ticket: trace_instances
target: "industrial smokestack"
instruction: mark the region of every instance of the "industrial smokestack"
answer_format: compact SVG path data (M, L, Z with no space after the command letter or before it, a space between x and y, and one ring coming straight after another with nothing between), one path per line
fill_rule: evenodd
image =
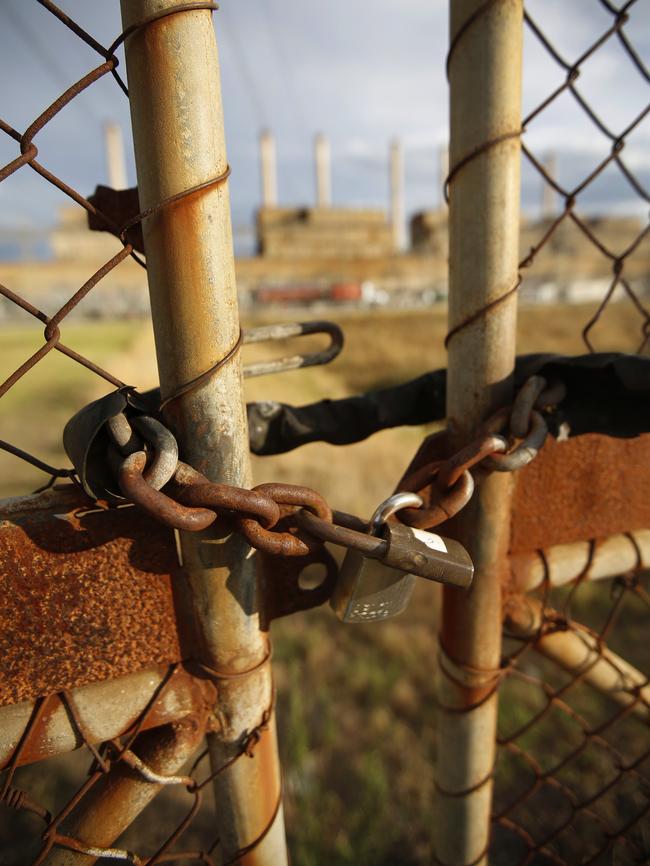
M542 189L541 216L543 220L550 220L555 216L556 210L556 191L546 180L542 175ZM547 174L555 180L557 165L556 153L550 151L544 159L543 166Z
M390 185L391 207L391 223L395 250L399 252L404 249L406 236L405 227L404 177L404 167L402 146L400 141L396 139L390 144Z
M328 139L322 134L318 134L315 139L315 162L316 184L316 205L319 207L329 207L331 204L331 164L330 147Z
M272 133L268 130L263 130L260 136L260 155L262 190L262 203L263 207L276 207L278 203L277 180L277 169L275 141Z
M114 189L121 190L128 188L125 158L122 134L121 129L117 123L113 122L107 122L104 126L104 132L108 177L108 185Z

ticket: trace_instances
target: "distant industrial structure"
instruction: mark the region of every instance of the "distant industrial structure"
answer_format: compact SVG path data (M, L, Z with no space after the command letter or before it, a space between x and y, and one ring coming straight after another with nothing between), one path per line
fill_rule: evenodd
M237 278L242 306L253 304L326 302L342 304L388 303L411 304L431 303L446 298L448 231L446 205L413 214L407 231L405 209L404 152L398 139L390 143L387 161L390 197L386 208L355 208L332 205L331 152L328 139L321 133L314 138L314 205L287 207L279 204L276 146L272 133L264 130L260 137L261 204L256 217L256 255L237 258ZM46 236L52 256L46 260L29 257L34 247L24 246L25 258L0 263L3 282L35 298L47 295L48 309L55 309L59 295L62 301L119 250L119 240L101 232L88 230L86 211L76 206L61 208L58 225ZM535 262L534 274L526 280L526 301L589 300L603 296L612 275L613 261L600 252L569 216L556 228ZM91 315L132 315L147 311L146 273L132 260L126 260L99 283L79 309ZM633 216L585 219L588 232L619 255L640 235L644 224ZM550 229L557 216L557 193L545 182L540 195L541 219L521 222L521 260ZM105 125L108 183L115 190L125 189L127 180L121 132L116 124ZM644 237L626 263L626 276L641 292L650 291L650 237ZM441 184L447 173L447 150L442 148L439 155ZM555 173L554 156L549 153L545 163L549 176Z
M260 136L260 160L262 195L262 204L257 214L257 250L259 255L270 258L293 259L353 259L357 257L374 258L394 255L402 246L404 211L403 179L400 164L399 145L394 144L391 150L391 223L384 209L332 207L331 154L329 140L321 133L315 137L314 145L315 207L282 207L278 206L276 147L272 134L267 129Z

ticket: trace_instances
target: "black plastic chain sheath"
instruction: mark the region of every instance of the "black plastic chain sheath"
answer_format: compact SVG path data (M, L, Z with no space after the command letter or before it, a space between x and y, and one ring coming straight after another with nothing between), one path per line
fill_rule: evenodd
M361 441L382 430L400 426L422 425L445 419L446 370L436 370L399 385L340 400L325 400L299 407L273 402L248 403L247 408L251 452L263 456L284 453L311 442L321 441L338 445L345 445ZM568 394L557 411L546 419L551 432L556 434L561 423L568 424L572 435L594 432L620 437L631 437L650 430L650 358L613 353L568 357L553 355L528 355L518 357L515 372L515 387L519 388L533 374L543 375L548 381L561 380L567 385ZM152 414L160 401L160 393L156 390L138 396Z
M419 425L443 420L445 416L446 386L446 370L437 370L400 385L338 400L324 400L300 407L277 403L249 403L247 407L251 452L262 456L283 453L311 442L320 441L341 445L362 441L377 432L393 427ZM571 357L548 355L531 355L518 357L515 372L515 387L520 387L533 374L543 375L548 381L561 380L567 385L568 393L559 410L548 421L551 431L556 433L561 423L568 424L572 436L592 432L621 437L631 437L650 430L650 358L612 353Z

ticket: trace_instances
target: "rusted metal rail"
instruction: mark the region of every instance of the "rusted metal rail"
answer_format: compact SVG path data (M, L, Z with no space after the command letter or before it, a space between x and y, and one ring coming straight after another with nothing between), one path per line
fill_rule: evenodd
M140 734L133 742L134 753L138 757L133 768L124 760L113 766L107 774L99 776L96 783L85 795L51 838L53 849L43 858L42 854L37 862L53 866L91 866L101 857L130 861L140 866L143 861L119 849L111 855L110 847L155 797L167 782L184 783L173 778L197 751L206 731L206 711L200 714L192 715L158 729ZM146 766L145 775L136 768ZM192 780L188 778L186 784L191 785Z
M176 669L169 682L167 665L149 668L126 676L95 683L42 699L47 705L40 708L40 721L34 726L38 704L26 701L0 708L0 769L4 769L16 753L16 767L75 750L86 744L98 744L117 738L139 721L150 702L160 695L140 726L144 730L177 721L203 710L215 696L214 688L206 681L197 680L181 668ZM15 749L25 731L30 729L30 719L32 728L27 748Z
M188 10L169 0L122 0L122 17L127 36L126 53L140 203L142 210L152 209L143 226L155 338L165 419L176 434L182 457L213 481L249 487L251 482L239 346L241 341L236 292L218 56L209 5ZM273 711L273 689L268 638L260 624L261 597L256 561L240 534L222 537L217 526L199 535L180 534L187 594L182 637L218 684L219 700L215 709L221 731L208 737L210 755L215 771L238 753L243 735L268 721L253 760L238 761L215 778L216 820L224 861L252 846L240 863L282 866L287 860L281 801L281 787Z
M602 580L616 577L628 571L650 567L650 529L641 529L592 541L581 541L553 546L544 550L513 554L510 559L514 587L523 592L540 587L547 579L551 586L561 586L576 580Z
M516 301L519 218L521 52L523 8L520 0L496 4L473 0L450 3L450 48L447 67L451 86L449 204L449 305L447 417L456 448L469 442L481 423L498 408L511 402L515 351ZM438 673L439 719L438 723L437 796L434 843L436 858L447 866L473 866L487 862L497 715L496 675L501 657L501 583L506 573L512 481L509 473L493 473L479 483L472 501L453 522L452 534L465 545L475 564L475 581L469 593L444 588Z
M607 647L588 629L573 622L560 621L557 628L544 627L544 619L550 619L548 611L544 611L542 604L534 598L513 598L505 607L504 625L507 634L520 639L531 640L535 651L546 657L568 672L579 676L587 683L624 707L631 706L633 712L645 720L650 720L650 684L647 677L627 661Z

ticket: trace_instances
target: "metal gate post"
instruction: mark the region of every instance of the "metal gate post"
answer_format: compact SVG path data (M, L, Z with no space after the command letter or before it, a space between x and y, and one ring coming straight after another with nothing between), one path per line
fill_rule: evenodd
M518 281L521 97L522 0L451 0L450 5L450 52L448 62L450 83L449 342L447 417L457 446L467 443L488 414L511 401L516 335L516 288ZM454 533L471 553L476 569L473 587L469 593L444 587L438 670L439 715L437 772L436 858L446 866L464 866L487 863L496 728L498 671L501 648L501 584L506 574L512 480L508 473L494 473L478 484L474 497L454 523Z
M236 349L240 332L235 276L218 56L209 3L178 4L177 0L121 0L123 25L130 33L126 40L126 57L141 211L156 209L143 223L156 350L166 419L177 435L182 457L214 481L250 487L249 451L240 362ZM191 651L215 675L219 696L215 712L221 729L207 738L214 771L240 752L243 736L260 727L274 702L267 634L261 631L259 586L253 553L238 534L224 537L216 527L201 534L181 533L181 544L189 602L182 635ZM247 845L254 847L237 862L247 865L283 866L287 861L281 801L281 785L273 713L254 750L254 760L244 756L215 778L216 824L220 839L219 855L226 862ZM211 370L197 385L194 380ZM224 366L214 369L227 356Z

